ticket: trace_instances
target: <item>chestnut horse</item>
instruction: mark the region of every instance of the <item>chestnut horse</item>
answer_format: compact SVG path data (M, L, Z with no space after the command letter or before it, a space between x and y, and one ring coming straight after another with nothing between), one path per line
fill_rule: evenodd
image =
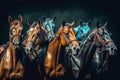
M64 51L63 51L66 45L70 43L71 42L70 39L65 35L69 33L74 34L70 31L68 31L68 27L69 28L68 25L65 24L65 21L58 31L55 38L54 39L54 40L49 43L48 48L45 59L44 60L44 65L45 73L44 80L52 80L64 78L62 77L65 75L66 71L64 65L61 65L64 63L60 63L64 61L63 59ZM74 22L72 22L69 26L73 26L74 24ZM61 51L62 48L62 53Z
M22 57L22 53L21 50L22 52L20 45L21 40L22 36L23 25L22 24L22 16L19 15L18 20L16 20L12 21L12 17L10 16L9 15L8 20L10 24L9 37L9 41L6 49L3 54L4 54L0 62L0 80L5 80L10 79L8 80L12 79L17 80L15 79L19 80L17 79L22 79L24 73L24 69L21 61Z
M72 80L78 76L80 72L78 65L77 64L78 64L80 64L79 57L78 52L79 54L80 47L78 41L76 37L76 32L73 27L74 26L70 26L70 23L66 23L65 26L66 24L66 29L65 29L67 33L68 31L68 36L70 41L68 45L66 47L66 53L65 51L66 55L67 53L66 58L68 58L69 63L68 61L69 65L68 63L67 66L66 66L68 70L67 72L69 72L69 80ZM78 63L76 64L76 61ZM70 74L71 72L71 76Z

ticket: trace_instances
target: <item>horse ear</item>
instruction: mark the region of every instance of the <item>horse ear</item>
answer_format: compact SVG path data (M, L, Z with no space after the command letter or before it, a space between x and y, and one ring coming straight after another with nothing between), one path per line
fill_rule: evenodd
M56 18L56 16L55 16L52 18L53 22Z
M18 19L21 23L23 20L21 15L19 15L18 18Z
M75 21L74 20L71 24L70 23L71 27L73 27L75 23Z
M40 17L38 20L39 25L43 24L42 23Z
M87 23L89 25L91 23L91 19L89 19Z
M30 26L32 23L29 19L28 17L27 19L27 24Z
M45 17L43 15L42 20L45 21Z
M12 21L12 17L10 16L8 16L8 22L11 23Z
M83 23L83 21L81 19L79 24L82 25Z
M65 25L65 21L63 19L62 27L66 26Z
M107 22L102 26L103 28L107 26L108 23Z
M41 29L41 19L39 17L38 22L40 26Z

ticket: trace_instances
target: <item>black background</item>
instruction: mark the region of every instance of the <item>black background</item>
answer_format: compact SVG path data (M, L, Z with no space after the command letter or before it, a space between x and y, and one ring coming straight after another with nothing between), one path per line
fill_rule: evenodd
M112 36L111 36L118 48L118 52L117 50L118 55L115 56L110 59L109 70L102 78L102 80L120 80L119 74L120 70L120 56L119 54L120 40L119 36L120 32L120 24L119 19L120 11L119 7L120 7L119 1L113 0L114 1L108 0L93 0L85 1L87 0L82 1L78 0L2 0L0 2L0 44L4 44L5 43L9 40L9 36L8 35L9 29L8 16L10 15L15 19L17 18L20 13L23 17L23 24L26 31L28 28L26 21L26 20L29 16L30 20L37 20L37 19L42 17L43 16L53 18L51 17L56 16L56 18L55 22L57 27L56 30L57 32L57 29L60 25L62 22L62 20L66 20L66 22L72 22L74 19L76 22L75 26L77 26L79 22L80 19L86 21L91 18L96 17L98 18L101 23L104 23L106 20L108 23L108 29L112 34Z

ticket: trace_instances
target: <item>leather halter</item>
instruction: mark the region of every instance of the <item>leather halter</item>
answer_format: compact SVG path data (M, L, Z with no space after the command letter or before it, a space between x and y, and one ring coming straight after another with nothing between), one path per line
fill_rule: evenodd
M104 42L98 34L99 29L104 28L102 27L100 28L95 30L94 41L95 46L96 44L96 42L97 38L98 40L102 45L103 46L104 46L110 42L112 42L112 40L109 40Z

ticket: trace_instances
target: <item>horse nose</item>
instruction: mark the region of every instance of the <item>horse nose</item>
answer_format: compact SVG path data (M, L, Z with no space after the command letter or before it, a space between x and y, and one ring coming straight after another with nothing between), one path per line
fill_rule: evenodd
M79 49L81 48L77 47L77 51L81 50Z
M18 46L20 42L19 40L17 41L13 41L13 45Z
M28 52L32 52L32 47L28 46L26 48L27 53Z
M72 48L75 50L76 50L76 47Z

